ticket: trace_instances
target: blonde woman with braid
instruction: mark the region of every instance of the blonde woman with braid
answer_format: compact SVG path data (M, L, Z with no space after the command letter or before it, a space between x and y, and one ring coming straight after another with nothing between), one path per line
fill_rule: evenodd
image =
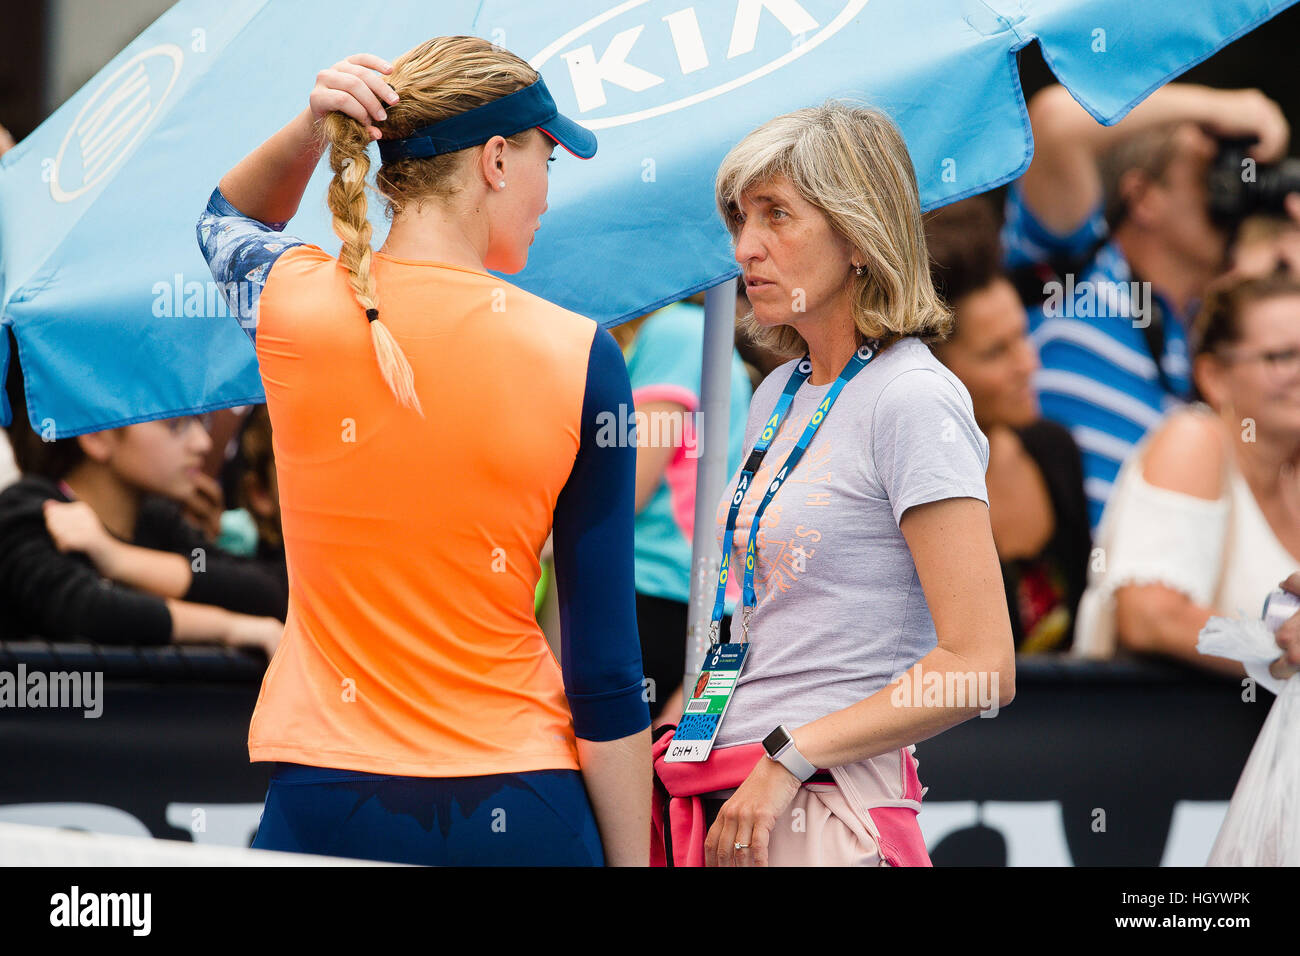
M525 61L478 38L440 36L387 63L375 55L357 54L318 74L306 109L225 175L198 224L199 241L219 283L243 283L241 323L253 338L273 429L290 589L285 635L266 675L249 731L250 759L276 763L254 847L426 864L619 865L647 863L649 849L649 724L634 610L632 540L636 448L597 445L597 416L633 402L621 351L596 322L546 302L489 273L520 272L547 202L547 168L556 143L584 159L595 155L595 136L559 114L540 77ZM342 247L337 257L283 233L325 148L334 174L326 197ZM552 655L532 612L539 551L552 530L563 625L561 667ZM371 173L392 224L384 244L373 249L366 192Z

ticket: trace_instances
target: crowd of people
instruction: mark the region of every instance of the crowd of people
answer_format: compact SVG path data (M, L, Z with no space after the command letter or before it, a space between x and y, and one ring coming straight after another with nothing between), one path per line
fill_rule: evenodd
M1154 654L1239 678L1242 665L1195 651L1209 616L1258 617L1266 595L1300 568L1300 194L1269 195L1223 170L1244 156L1263 169L1285 161L1290 130L1278 106L1258 92L1169 84L1113 127L1101 127L1059 86L1031 99L1035 159L1001 199L976 195L921 216L915 176L898 132L882 113L830 104L777 117L737 144L718 171L717 198L740 264L725 495L718 508L718 542L734 563L718 584L717 638L754 644L708 774L663 763L683 712L687 602L691 591L703 310L697 300L675 303L605 332L510 285L507 317L483 323L498 272L518 272L545 204L545 167L556 144L588 159L596 140L559 114L528 64L481 41L439 37L390 64L361 54L320 73L307 110L224 177L198 224L199 242L219 281L275 270L242 305L267 388L267 404L53 440L31 427L17 362L8 375L13 463L0 496L0 631L5 637L129 644L212 642L263 650L271 663L250 734L251 757L277 763L257 846L426 862L489 861L467 830L493 807L562 818L555 840L494 846L504 861L635 862L644 858L653 720L656 778L668 801L698 800L694 825L657 821L657 855L680 862L929 863L914 820L921 794L912 745L976 713L962 706L900 713L880 690L915 665L939 669L960 658L1002 678L1001 705L1014 696L1014 653ZM284 232L325 149L335 174L328 199L344 249L338 259ZM374 139L393 227L382 249L371 250L363 184ZM472 807L441 836L396 822L400 806L450 798ZM593 438L596 414L619 408L651 423L633 448L607 448ZM792 805L805 809L813 837L761 824ZM1286 638L1270 676L1295 673L1300 643ZM447 151L426 130L470 118ZM447 412L470 394L478 407L473 422ZM863 200L863 184L853 169L896 201ZM415 335L423 322L443 323L457 335ZM534 611L551 600L546 637ZM353 816L360 792L380 799ZM881 636L859 639L868 614ZM295 308L312 300L309 331ZM360 432L339 441L338 420Z
M264 409L245 417L226 469L242 471L229 510L218 477L201 470L213 442L213 416L196 416L147 422L69 438L42 437L28 422L20 373L11 369L8 396L15 415L9 435L18 473L0 494L0 632L9 640L32 638L145 646L173 643L217 643L260 650L269 658L278 644L288 606L287 570L275 518L274 489L266 490L263 476L274 471L268 455L256 456L260 442L270 444Z
M1055 530L1070 536L1056 588L1020 589L1021 617L1065 594L1073 627L1067 646L1083 657L1110 657L1120 650L1164 656L1241 677L1242 665L1196 653L1197 635L1211 615L1258 619L1266 596L1298 567L1300 498L1293 471L1300 444L1291 421L1300 413L1300 384L1293 359L1300 355L1300 317L1295 252L1300 236L1300 195L1262 187L1258 172L1285 164L1290 130L1280 108L1258 92L1172 84L1156 91L1115 127L1101 127L1060 87L1045 88L1029 105L1037 150L1028 171L1007 190L1001 235L1003 264L1013 274L1028 311L1027 331L1040 365L1034 376L1042 418L1065 428L1078 451L1064 446L1053 455L1059 471L1070 462L1069 495L1052 494ZM1022 441L1050 488L1059 483L1022 435ZM958 214L949 208L935 216L936 225Z

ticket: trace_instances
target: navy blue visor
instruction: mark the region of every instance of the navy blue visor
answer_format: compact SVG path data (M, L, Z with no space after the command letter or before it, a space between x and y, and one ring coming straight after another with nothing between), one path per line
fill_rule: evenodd
M551 139L579 158L588 159L595 155L598 146L595 134L559 112L543 81L539 78L535 83L495 100L417 130L401 140L379 140L379 152L384 163L409 158L423 158L456 151L484 143L496 135L507 137L531 128L539 128Z

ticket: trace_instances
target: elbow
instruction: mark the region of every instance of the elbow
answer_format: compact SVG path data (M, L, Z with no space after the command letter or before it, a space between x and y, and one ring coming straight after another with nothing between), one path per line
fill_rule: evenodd
M1002 636L995 645L997 650L990 655L989 667L993 682L992 688L996 694L998 708L1008 706L1015 698L1016 658L1014 637L1008 612L1002 619Z
M1159 653L1162 649L1160 622L1174 618L1188 598L1165 587L1152 585L1136 586L1129 585L1116 590L1114 605L1116 643L1127 651L1138 654Z
M1015 697L1015 680L1016 676L1015 657L1013 653L998 664L993 671L996 681L996 690L998 707L1002 708L1010 705Z
M1015 700L1015 682L1014 665L1001 673L1006 676L1000 676L999 681L999 697L998 701L1000 709L1008 706Z
M591 742L602 742L633 737L650 727L648 697L643 679L638 678L635 682L613 690L585 694L566 691L576 737Z

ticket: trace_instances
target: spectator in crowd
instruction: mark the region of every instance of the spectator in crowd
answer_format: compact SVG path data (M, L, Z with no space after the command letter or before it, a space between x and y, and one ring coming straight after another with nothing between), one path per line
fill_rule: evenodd
M1008 190L1003 238L1008 267L1021 272L1021 290L1045 301L1030 311L1030 329L1044 366L1037 379L1044 416L1068 426L1082 453L1090 519L1095 529L1119 468L1131 448L1168 408L1191 396L1186 330L1206 285L1225 265L1229 233L1209 217L1207 175L1220 137L1257 137L1250 155L1261 164L1276 162L1286 151L1290 128L1277 105L1256 90L1218 90L1186 84L1170 84L1156 91L1113 128L1100 125L1060 85L1043 89L1029 104L1036 151L1027 172Z
M226 551L256 559L280 582L287 596L288 590L287 570L281 525L277 474L275 466L270 418L266 405L257 405L242 417L242 426L235 440L239 451L231 462L237 507L223 512L220 518L221 537L217 541Z
M1142 442L1122 468L1099 530L1100 560L1092 566L1089 586L1080 607L1075 647L1082 656L1109 657L1118 649L1164 655L1240 677L1241 664L1197 653L1197 635L1210 616L1259 618L1266 594L1300 568L1300 491L1296 467L1300 462L1300 279L1283 274L1260 277L1229 277L1208 296L1193 328L1195 385L1206 401L1174 412Z
M1249 216L1241 223L1234 240L1230 260L1230 271L1242 275L1265 275L1277 272L1287 272L1300 277L1300 195L1287 196L1288 216L1261 214Z
M18 375L11 370L9 394L14 423L9 432L23 477L0 494L0 630L7 636L146 645L173 642L214 642L261 648L270 657L279 641L287 597L277 581L261 568L222 552L183 518L179 502L192 491L192 472L209 441L201 419L192 417L146 422L76 437L47 441L30 427Z
M1042 418L1031 380L1039 362L1028 335L1026 312L1003 269L996 211L985 197L975 197L944 207L926 217L926 237L934 286L956 317L950 338L931 346L937 356L964 384L971 395L976 422L989 441L989 463L986 478L993 535L1002 568L1017 652L1065 651L1071 643L1075 613L1086 583L1090 538L1080 453L1066 428Z
M638 422L634 538L636 609L645 675L651 680L650 712L653 720L662 714L675 720L681 713L682 697L679 692L686 665L685 653L699 440L697 414L700 410L704 312L699 304L682 301L619 326L614 333L624 351ZM726 465L728 472L739 464L751 392L749 374L739 354L732 350L729 431Z
M238 451L238 436L252 406L240 406L235 408L219 409L206 414L207 428L210 440L209 447L194 475L193 489L181 503L187 518L206 536L219 542L222 534L222 521L227 501L234 501L237 494L227 491L222 480L222 472L228 458Z

